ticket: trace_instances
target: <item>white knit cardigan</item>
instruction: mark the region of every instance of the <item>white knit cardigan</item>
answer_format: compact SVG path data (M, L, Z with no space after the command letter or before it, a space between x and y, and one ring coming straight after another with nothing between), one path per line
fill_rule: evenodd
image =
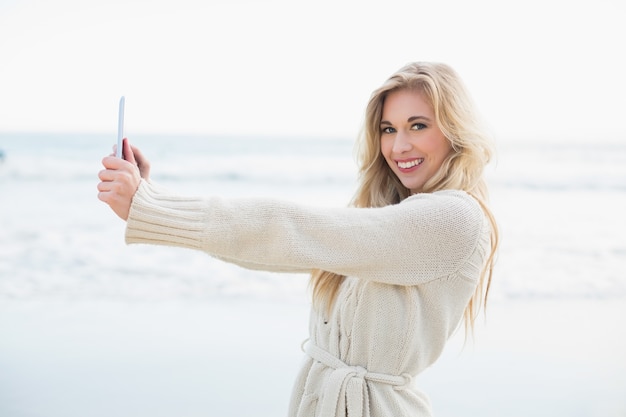
M201 250L215 257L247 268L274 271L309 273L314 268L346 275L330 317L313 309L310 321L310 338L305 345L306 359L295 383L289 408L289 417L322 417L345 416L354 417L431 416L431 408L427 397L414 386L412 379L439 357L447 340L459 324L489 252L489 223L476 200L463 191L445 191L415 195L398 204L380 208L310 208L287 202L255 198L235 199L182 197L143 181L133 199L126 231L126 242L178 246Z

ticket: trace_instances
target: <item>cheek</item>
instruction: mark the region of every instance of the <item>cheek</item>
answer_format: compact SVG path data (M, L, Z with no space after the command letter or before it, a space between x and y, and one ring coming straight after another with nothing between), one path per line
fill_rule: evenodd
M441 137L431 141L430 144L430 148L429 152L435 159L439 161L443 161L449 153L451 149L451 146L449 142L445 137Z
M381 153L386 160L390 156L392 147L393 145L392 141L383 137L382 139L381 137L380 143Z

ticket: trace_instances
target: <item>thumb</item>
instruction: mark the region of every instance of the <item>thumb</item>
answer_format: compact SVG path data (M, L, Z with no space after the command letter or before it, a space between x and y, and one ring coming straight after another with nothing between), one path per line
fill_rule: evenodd
M134 154L132 150L132 148L127 138L123 138L123 159L133 164L133 165L137 165Z

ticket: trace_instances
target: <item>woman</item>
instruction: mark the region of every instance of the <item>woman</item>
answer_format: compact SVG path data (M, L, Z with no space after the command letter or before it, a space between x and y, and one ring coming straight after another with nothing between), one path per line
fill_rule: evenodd
M486 189L482 170L491 157L491 149L467 93L456 73L446 65L434 63L413 63L402 68L374 92L367 107L365 127L360 142L360 184L351 207L338 209L310 208L284 202L259 199L227 200L214 197L205 199L179 196L155 187L149 180L149 165L139 150L124 142L125 160L105 156L100 174L99 197L127 222L126 241L187 247L202 250L215 257L248 268L272 271L312 272L313 304L310 323L310 339L303 345L307 357L294 385L289 412L289 416L431 416L428 398L414 386L411 379L437 360L446 342L464 318L466 332L471 329L478 310L486 301L497 242L497 226L486 204Z

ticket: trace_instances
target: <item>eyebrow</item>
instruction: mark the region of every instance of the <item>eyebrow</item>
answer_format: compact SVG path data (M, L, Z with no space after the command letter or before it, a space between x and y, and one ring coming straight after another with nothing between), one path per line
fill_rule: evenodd
M425 116L412 116L407 119L407 122L411 123L417 120L423 120L429 122L431 122L431 119ZM392 123L388 121L385 120L381 120L380 124L383 125L392 125Z

